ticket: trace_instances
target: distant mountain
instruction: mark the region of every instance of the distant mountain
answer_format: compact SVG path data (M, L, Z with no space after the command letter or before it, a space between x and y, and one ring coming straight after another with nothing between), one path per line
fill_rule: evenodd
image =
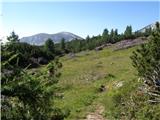
M34 35L26 37L21 38L20 41L22 42L26 42L33 45L43 45L48 38L52 39L54 43L59 43L63 37L66 41L70 41L76 39L83 39L83 38L72 33L68 32L61 32L59 33L53 34L41 33Z
M139 30L137 31L140 32L144 33L146 29L151 28L151 29L155 29L156 27L156 22L151 24L150 24L146 26Z

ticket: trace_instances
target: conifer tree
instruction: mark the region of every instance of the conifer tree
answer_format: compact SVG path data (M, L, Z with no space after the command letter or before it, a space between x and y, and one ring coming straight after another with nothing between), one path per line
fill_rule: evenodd
M132 34L132 26L127 26L125 32L124 33L125 39L132 39L133 35Z
M53 53L55 52L54 43L52 40L52 38L51 40L50 38L46 40L44 47L45 50L50 52Z
M12 56L7 60L2 63L2 69L1 90L1 118L4 120L56 120L62 120L64 117L60 109L58 109L53 106L54 94L56 91L55 85L58 81L58 77L60 76L59 69L63 66L56 59L53 63L49 63L45 70L42 72L38 72L31 75L26 70L21 68L15 64L16 65L11 65L10 62L15 59L18 59L19 54L16 54Z
M103 41L108 42L109 38L109 33L108 29L104 29L103 34L102 32L102 37Z
M60 44L61 46L61 50L65 51L64 50L66 49L65 40L63 37Z
M7 37L7 39L10 43L19 42L19 36L15 34L14 30L12 33L11 31L11 35Z
M137 70L140 77L141 77L145 84L147 84L148 88L148 94L150 94L152 101L154 98L154 102L160 102L158 99L160 99L160 26L158 22L156 24L156 28L153 32L149 39L149 42L145 44L143 44L140 48L135 51L131 57L132 61L133 61L133 65ZM155 97L159 96L159 98L158 98Z

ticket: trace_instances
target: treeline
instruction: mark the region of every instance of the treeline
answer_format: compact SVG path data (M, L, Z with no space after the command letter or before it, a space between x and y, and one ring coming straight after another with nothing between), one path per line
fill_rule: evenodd
M17 64L19 66L23 67L27 67L29 65L30 65L29 67L36 67L40 65L38 64L46 64L51 60L52 60L57 56L61 54L60 51L56 50L53 41L50 39L49 39L46 41L44 46L39 46L31 45L27 43L20 42L18 35L14 34L16 33L14 32L13 31L9 37L7 37L8 42L5 45L1 44L1 60L2 62L9 59L12 55L17 54L19 59L16 61L12 60L12 63L9 63L12 65Z
M86 50L92 50L99 46L106 44L113 44L122 40L127 39L133 39L138 37L142 37L142 36L146 37L150 35L152 31L152 28L147 28L143 33L138 31L134 32L132 30L132 26L127 26L125 31L124 32L124 33L119 34L118 31L118 29L111 29L111 31L107 30L109 29L104 29L102 35L95 36L89 37L91 36L87 36L86 39L80 40L76 39L68 42L65 41L65 39L62 39L60 43L54 44L53 40L49 39L48 38L43 46L39 46L31 45L27 43L24 43L20 42L18 35L17 36L13 31L9 37L7 37L8 42L4 45L0 45L2 46L2 55L1 60L4 61L14 54L18 54L19 58L18 61L14 61L10 64L15 64L15 63L22 67L27 67L25 66L31 65L28 67L36 67L40 65L41 64L46 64L51 60L52 60L57 56L61 56L67 53L71 53L69 52L75 53Z
M133 26L127 26L124 32L124 33L119 34L118 31L118 29L111 29L111 31L110 32L107 28L103 31L102 35L95 36L89 37L91 36L87 36L84 40L78 40L76 39L68 42L64 42L64 38L59 45L58 43L57 46L63 46L63 49L66 53L71 52L75 53L78 52L85 50L92 50L99 46L110 43L111 44L113 44L122 40L129 39L134 39L138 37L149 37L147 36L151 35L152 31L153 31L151 27L146 28L144 32L140 32L140 31L133 32L132 27Z

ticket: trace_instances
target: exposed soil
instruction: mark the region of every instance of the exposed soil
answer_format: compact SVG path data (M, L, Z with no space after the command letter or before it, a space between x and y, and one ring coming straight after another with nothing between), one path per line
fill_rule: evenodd
M104 110L104 106L97 106L97 109L95 111L88 114L85 120L103 120L107 120L105 119L104 118L102 114Z

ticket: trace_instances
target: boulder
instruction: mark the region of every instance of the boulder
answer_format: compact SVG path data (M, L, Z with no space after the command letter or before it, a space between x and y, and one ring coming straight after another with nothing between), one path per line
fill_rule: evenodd
M96 47L95 50L96 51L98 51L103 50L103 46L98 46L100 47Z
M75 56L75 54L73 53L69 53L68 56L70 58L74 58Z
M43 57L38 57L38 59L37 60L39 64L47 64L48 62L48 60Z

